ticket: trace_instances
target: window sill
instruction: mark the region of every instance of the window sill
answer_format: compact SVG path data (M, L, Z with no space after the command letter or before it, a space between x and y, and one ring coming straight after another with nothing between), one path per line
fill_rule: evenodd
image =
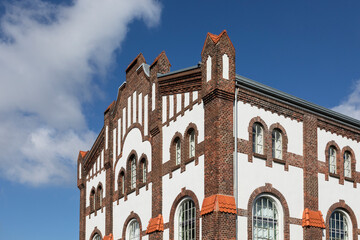
M195 160L195 157L190 157L192 158L188 158L185 162L185 164L187 164Z
M171 170L172 171L174 171L180 168L182 166L179 164L174 166L173 166Z
M273 158L273 162L285 165L286 163L286 161L282 159Z
M254 151L253 156L254 157L262 159L267 160L267 156L263 154L255 153Z
M329 176L336 178L340 178L340 175L335 173L329 173Z
M131 189L127 192L127 196L128 195L132 193L135 192L136 189L134 188L132 189Z
M349 182L355 182L355 179L352 177L344 177L344 181L345 180Z
M147 185L145 184L147 183L139 183L138 187L139 189Z

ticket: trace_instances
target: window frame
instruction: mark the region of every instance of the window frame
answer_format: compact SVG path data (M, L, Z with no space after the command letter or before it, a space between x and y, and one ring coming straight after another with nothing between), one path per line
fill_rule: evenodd
M135 155L132 155L130 159L130 189L132 190L136 189L137 174L136 171L137 167L136 166L136 159Z
M336 209L332 211L330 217L329 216L328 229L328 239L331 240L336 240L336 238L332 238L331 234L332 228L332 216L337 213L342 215L344 221L345 220L347 224L347 238L344 238L344 240L352 240L353 238L353 229L352 222L348 214L344 211L342 209L336 208ZM337 231L336 227L336 223L335 226L335 232Z
M174 240L182 240L184 239L180 237L180 215L184 205L188 202L192 202L191 211L195 214L193 217L192 221L194 225L194 234L193 238L185 238L190 240L195 239L193 240L197 239L197 235L198 227L196 221L197 223L197 210L195 202L191 197L187 196L188 197L184 197L178 204L174 215Z
M343 174L345 178L352 178L352 166L351 168L352 162L352 155L350 151L346 150L344 153L343 158ZM348 166L348 169L346 169L346 166ZM347 171L348 173L350 175L347 175Z
M262 124L258 122L255 122L252 127L252 147L253 153L263 155L265 154L265 145L264 132L264 128ZM260 152L258 148L260 146L261 146L261 150ZM259 134L259 129L261 130L260 133L262 134ZM259 136L261 136L262 139L259 139ZM261 144L260 142L261 140Z
M189 154L189 158L194 158L196 154L196 138L195 129L191 128L191 130L190 128L188 132L189 144L189 150L188 148Z
M102 240L102 239L100 235L101 234L95 233L93 237L92 236L92 240Z
M136 218L132 218L127 225L126 232L126 239L129 240L140 240L141 238L141 233L140 224ZM135 236L131 236L133 228L134 229L135 229L135 232L134 231ZM136 230L137 228L138 229L138 236L136 235ZM135 224L137 225L135 227L135 228L132 226Z
M338 170L337 172L337 150L335 146L331 145L328 150L328 160L329 168L328 170L330 174L337 174ZM331 164L332 160L330 159L333 158L333 163L335 164ZM334 168L334 172L330 170L333 168L332 167ZM331 150L333 150L333 154L331 154Z
M175 165L180 165L181 163L181 140L178 136L177 139L176 137L174 141L175 149Z
M257 201L258 201L263 198L266 198L270 200L275 207L277 211L278 217L277 216L278 230L278 235L276 239L273 240L277 240L284 239L284 210L282 205L278 199L272 195L270 194L261 194L257 196L252 203L251 209L252 213L251 220L252 224L251 233L251 239L254 240L257 238L254 238L255 224L254 225L255 209L254 211Z
M273 159L276 159L283 160L284 154L283 154L284 152L283 143L284 145L283 134L281 130L277 128L274 128L271 134L272 144L272 155ZM276 155L276 151L278 151L281 153L278 155ZM277 137L277 133L278 135L278 140Z

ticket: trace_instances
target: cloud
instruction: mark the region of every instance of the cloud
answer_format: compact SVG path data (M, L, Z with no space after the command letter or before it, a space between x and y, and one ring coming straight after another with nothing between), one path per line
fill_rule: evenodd
M135 19L141 19L150 27L157 24L160 19L161 8L157 0L80 0L72 2L71 5L57 5L37 0L29 0L4 3L5 11L0 20L0 137L0 169L2 176L13 181L37 185L52 183L74 182L76 160L79 149L89 149L96 136L88 127L83 108L87 101L94 100L99 88L93 77L100 73L105 73L112 60L114 51L120 47L128 31L128 25Z
M354 88L350 95L340 104L339 105L332 108L332 110L336 111L354 118L360 120L360 80L359 80L354 83Z

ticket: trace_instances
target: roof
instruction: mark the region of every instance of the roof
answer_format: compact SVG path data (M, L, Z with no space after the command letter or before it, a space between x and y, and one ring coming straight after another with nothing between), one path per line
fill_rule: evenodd
M290 105L297 107L303 110L317 114L344 124L348 126L353 127L360 130L360 121L350 117L334 111L302 99L270 87L260 83L248 78L241 76L237 74L236 77L236 86L246 88L259 93L266 95L271 98L284 103Z
M310 210L307 208L304 209L302 220L302 227L314 227L321 228L325 229L325 226L323 218L321 211L316 211Z
M80 154L83 159L85 156L88 152L89 151L80 151Z
M203 215L216 211L229 213L236 214L237 212L234 196L230 196L226 195L217 194L206 198L203 201L201 212L201 215Z
M143 54L141 53L139 53L127 67L125 71L127 73L130 69L136 62L138 58Z
M104 112L105 113L110 110L110 109L115 102L114 100L107 108Z
M224 30L218 35L216 35L208 32L208 34L215 44L218 43L218 42L224 33L228 33L226 32L228 31Z
M113 240L113 236L110 232L110 234L106 236L104 236L103 240Z
M146 234L148 234L157 231L164 231L164 227L163 218L161 214L160 213L157 217L153 218L150 219L146 232Z

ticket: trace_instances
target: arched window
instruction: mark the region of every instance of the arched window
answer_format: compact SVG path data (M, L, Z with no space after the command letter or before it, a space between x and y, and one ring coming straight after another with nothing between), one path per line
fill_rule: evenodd
M95 189L94 188L91 190L90 197L90 207L91 211L95 211L96 201L95 193Z
M136 161L135 156L132 156L130 162L130 185L131 189L134 189L136 186Z
M253 240L261 240L265 239L278 240L280 239L280 231L279 216L275 201L271 197L263 196L258 198L253 206Z
M329 149L329 172L335 174L336 174L336 151L335 147L331 146Z
M282 159L282 147L283 149L282 142L282 135L279 129L274 129L272 133L272 154L273 158L280 159Z
M121 171L118 178L118 190L120 195L123 195L125 191L125 175L124 171Z
M195 204L192 199L188 198L185 198L180 204L177 213L177 225L175 222L175 228L177 228L177 232L175 232L175 239L180 240L192 240L196 239L196 209Z
M255 123L253 126L253 151L254 153L263 154L264 152L263 145L264 147L264 139L263 137L264 133L263 128L259 123Z
M329 230L330 240L349 240L349 222L345 214L341 211L337 210L335 210L331 215L329 223Z
M129 240L140 240L140 229L139 224L136 219L132 219L128 225L127 230L127 235L126 239Z
M181 161L181 143L180 138L176 138L175 141L175 157L176 165L179 165Z
M103 190L101 185L99 185L97 189L97 203L98 203L97 207L100 208L102 205L103 194Z
M142 182L145 183L146 183L147 171L146 161L144 157L141 161L142 178Z
M92 239L93 240L101 240L101 236L100 235L96 233Z
M350 178L351 178L351 155L349 151L345 151L344 156L344 176Z
M190 129L189 132L189 158L195 157L195 133L194 129Z

